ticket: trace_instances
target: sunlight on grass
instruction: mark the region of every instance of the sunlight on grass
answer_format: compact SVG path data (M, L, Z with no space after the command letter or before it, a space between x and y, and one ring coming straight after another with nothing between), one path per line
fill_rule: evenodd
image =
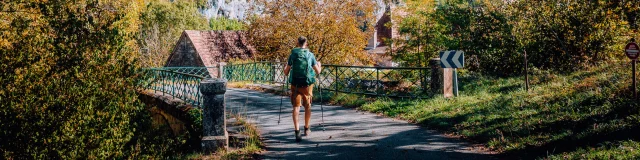
M450 99L439 97L430 99L410 101L391 101L387 99L380 99L363 105L361 109L404 119L449 132L485 143L490 148L500 152L511 153L521 153L544 151L552 147L561 146L572 148L579 147L584 143L601 143L596 140L588 139L604 134L640 126L638 119L640 113L636 102L629 100L629 86L630 76L625 65L617 64L605 64L589 71L579 72L566 75L546 75L549 73L539 73L532 76L532 87L530 92L523 90L523 77L505 78L479 77L461 77L461 96Z
M235 150L220 150L216 153L221 156L214 158L217 159L229 160L244 159L252 159L258 152L262 151L263 144L260 140L260 133L255 125L247 121L247 116L240 113L233 113L229 115L236 119L236 124L244 126L240 130L240 134L247 135L248 137L245 142L244 141L245 146L239 149Z
M629 141L609 142L600 144L596 147L591 147L581 148L574 152L559 154L550 156L548 159L640 159L640 142L628 140Z
M228 82L227 85L228 88L246 88L247 86L247 85L251 84L250 82L242 81L238 82Z

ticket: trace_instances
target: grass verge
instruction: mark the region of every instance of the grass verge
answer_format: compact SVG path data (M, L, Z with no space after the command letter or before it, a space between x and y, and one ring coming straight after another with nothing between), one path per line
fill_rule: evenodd
M363 105L361 109L407 120L458 135L483 144L493 150L523 158L544 158L548 155L552 158L558 158L557 155L575 155L568 157L580 159L582 154L588 152L604 158L623 152L610 144L625 144L632 150L639 150L637 143L640 138L640 107L636 101L631 100L629 69L627 65L610 63L595 67L589 70L560 75L538 71L532 78L532 87L530 91L523 90L523 77L499 78L476 76L461 76L460 97L448 99L440 97L415 101L399 101L379 100ZM631 154L633 160L639 158L636 154Z
M381 114L391 117L403 119L456 135L475 142L483 144L488 148L511 157L528 159L532 158L555 159L636 159L640 158L638 154L640 138L640 104L632 99L630 90L631 78L629 64L616 62L598 65L588 70L564 74L558 74L536 70L531 76L531 87L529 91L524 90L524 77L499 78L476 75L460 75L460 97L448 99L437 96L431 99L415 100L393 100L386 98L373 99L357 95L324 93L313 98L316 103L322 97L323 101L333 104L346 106Z

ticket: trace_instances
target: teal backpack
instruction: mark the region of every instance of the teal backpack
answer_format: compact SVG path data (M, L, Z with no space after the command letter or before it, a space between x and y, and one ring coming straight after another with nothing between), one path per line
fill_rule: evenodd
M292 62L291 68L290 83L295 86L299 87L303 87L308 86L315 83L315 75L311 65L312 63L312 55L308 49L304 49L296 48L292 52L290 59Z

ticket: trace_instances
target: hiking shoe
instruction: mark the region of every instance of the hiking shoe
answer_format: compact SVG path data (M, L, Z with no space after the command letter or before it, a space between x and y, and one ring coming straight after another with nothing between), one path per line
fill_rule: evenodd
M310 129L310 128L305 127L304 130L304 136L309 136L311 132Z
M299 130L295 130L295 136L296 142L300 142L302 139L300 133L300 131Z

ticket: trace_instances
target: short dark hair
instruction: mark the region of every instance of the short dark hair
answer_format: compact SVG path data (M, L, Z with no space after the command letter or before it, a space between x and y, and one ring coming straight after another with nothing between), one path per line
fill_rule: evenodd
M301 45L305 44L307 42L307 38L303 36L300 36L298 39L298 44Z

